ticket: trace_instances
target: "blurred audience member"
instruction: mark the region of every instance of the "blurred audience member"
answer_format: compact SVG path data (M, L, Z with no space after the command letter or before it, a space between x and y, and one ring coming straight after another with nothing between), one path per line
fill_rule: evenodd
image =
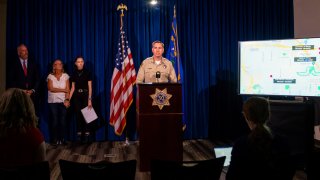
M23 90L15 88L11 88L4 92L0 100L0 167L11 167L19 165L26 165L47 160L46 159L46 154L44 138L43 136L37 127L37 119L32 101L28 95Z
M244 179L249 180L257 179L262 180L284 180L288 179L292 180L295 171L290 167L289 150L288 144L285 139L272 133L266 123L269 119L270 115L270 107L269 102L267 99L260 97L251 97L243 104L243 115L251 131L249 135L239 138L235 143L233 147L230 165L226 176L226 180Z

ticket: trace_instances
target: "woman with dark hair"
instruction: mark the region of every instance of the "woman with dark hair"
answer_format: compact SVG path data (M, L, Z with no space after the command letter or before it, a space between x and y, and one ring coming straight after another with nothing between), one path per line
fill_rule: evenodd
M50 121L49 128L50 126L51 139L53 145L65 144L66 126L66 119L67 109L70 105L68 97L69 97L69 90L70 92L69 83L69 75L64 72L63 64L60 59L56 59L53 63L52 68L52 72L48 75L47 79L48 93L49 115Z
M261 180L268 179L278 180L292 179L293 173L290 168L289 150L287 143L283 138L274 134L266 124L270 116L270 111L269 102L267 99L260 97L251 97L243 104L243 115L251 131L248 135L238 139L235 143L233 147L230 165L226 177L227 180L243 179L250 180L257 179Z
M37 127L38 119L36 116L34 106L31 99L23 90L15 88L11 88L4 92L0 100L0 167L12 167L20 165L27 165L47 160L46 159L46 151L44 138L40 131Z
M75 67L76 67L71 77L71 84L70 99L72 98L77 121L77 136L80 138L81 142L88 141L90 135L90 131L86 122L85 121L80 109L87 107L90 109L92 108L92 79L91 74L84 66L84 59L82 56L78 56L75 60Z

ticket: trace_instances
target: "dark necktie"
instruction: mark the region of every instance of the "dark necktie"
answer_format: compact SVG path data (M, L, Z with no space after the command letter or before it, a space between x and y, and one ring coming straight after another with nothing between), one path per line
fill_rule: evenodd
M24 75L27 76L27 71L26 62L27 61L23 60L23 67Z

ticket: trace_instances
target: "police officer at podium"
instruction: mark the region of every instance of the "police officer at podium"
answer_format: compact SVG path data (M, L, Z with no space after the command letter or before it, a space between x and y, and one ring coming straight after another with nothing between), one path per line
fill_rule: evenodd
M160 41L154 41L152 44L152 50L153 56L146 59L142 62L140 67L138 73L136 81L138 83L164 83L168 82L175 83L177 82L177 79L175 71L172 62L162 56L162 55L164 51L164 44Z

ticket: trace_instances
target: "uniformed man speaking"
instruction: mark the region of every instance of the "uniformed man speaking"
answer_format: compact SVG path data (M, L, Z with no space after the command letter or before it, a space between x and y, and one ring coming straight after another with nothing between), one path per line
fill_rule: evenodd
M152 50L153 56L148 58L143 61L139 69L136 81L138 83L163 83L167 82L176 83L177 79L175 71L171 61L163 57L162 56L162 55L164 51L164 44L160 41L154 41L152 44Z

